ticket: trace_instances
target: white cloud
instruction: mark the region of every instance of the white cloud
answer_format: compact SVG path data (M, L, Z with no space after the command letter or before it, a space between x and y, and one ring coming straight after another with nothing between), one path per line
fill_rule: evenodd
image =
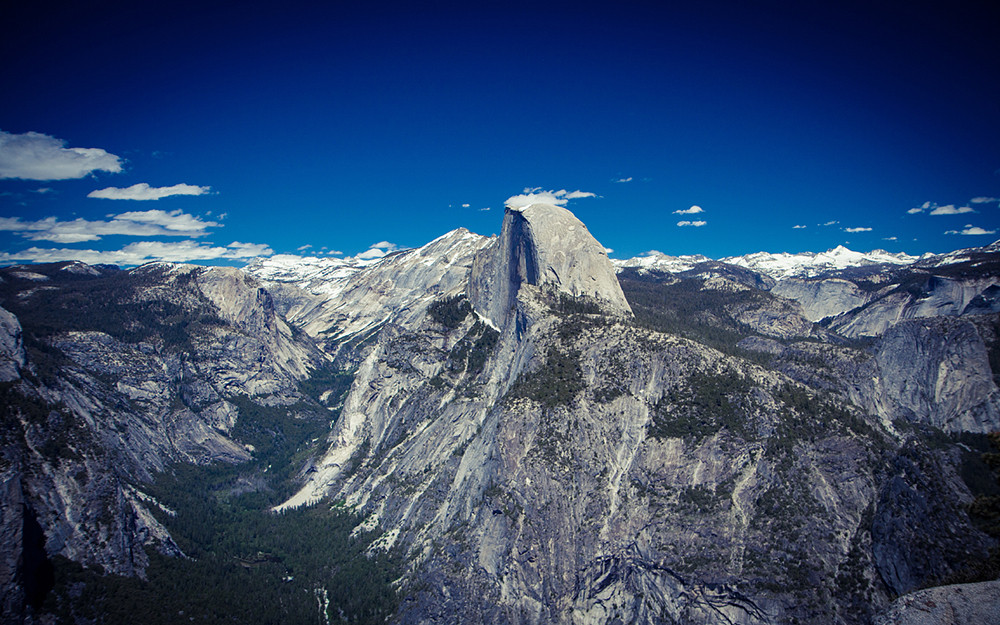
M705 212L700 206L694 205L687 209L673 211L672 215L673 214L679 214L683 215L690 214L697 214Z
M596 194L590 192L576 191L568 192L564 189L556 191L549 191L538 188L525 188L522 194L512 196L505 201L505 206L513 210L518 210L523 209L535 204L549 204L557 206L565 206L569 200L590 197L596 197Z
M33 247L23 251L14 253L4 252L0 253L0 265L21 262L55 262L69 260L77 260L91 264L107 263L123 266L134 266L154 261L179 262L228 260L242 260L259 256L271 256L274 252L270 247L264 244L233 242L226 246L214 246L189 240L177 242L165 242L145 241L132 243L118 250L61 249Z
M832 220L824 223L818 224L816 225L820 226L830 226L835 225L840 223L839 220Z
M220 226L218 222L206 221L178 210L170 211L151 210L127 212L117 215L110 215L108 221L92 221L79 218L71 221L59 221L55 216L33 221L25 221L18 217L0 217L0 231L12 232L32 241L51 241L61 243L73 243L99 240L105 236L117 235L130 236L172 236L195 237L206 236L208 228Z
M605 253L609 255L614 253L614 249L606 247L604 249Z
M296 248L298 252L303 252L314 247L310 244L306 244Z
M946 231L945 234L972 235L988 235L995 234L997 230L986 230L980 227L974 226L967 224L962 231L952 230Z
M934 216L941 215L952 215L977 212L969 206L963 206L957 207L953 205L936 206L929 214Z
M34 180L57 180L81 178L95 171L105 171L115 173L122 172L122 163L119 157L99 148L65 148L66 142L47 135L35 132L16 134L0 131L0 178L14 178Z
M398 245L387 241L381 241L371 245L368 250L356 255L355 258L362 260L368 260L380 258L385 256L389 253L400 249Z
M897 237L893 236L889 237L884 237L883 240L890 241L896 241L898 240Z
M489 207L482 207L484 208L480 208L479 211L489 211L492 209Z
M805 225L795 225L794 224L793 229L804 229L808 227Z
M907 211L908 214L917 214L929 211L929 214L934 216L963 214L977 212L969 206L956 206L952 204L942 206L929 201L923 203L921 206L912 208ZM974 198L973 203L977 199L982 199L987 200L991 198Z
M688 221L684 220L686 221L681 221L677 222L677 226L681 227L685 227L689 226L694 227L701 227L706 225L708 223L705 221Z
M980 196L980 197L971 198L970 203L979 204L987 203L1000 202L1000 198Z
M470 206L470 204L468 203L463 203L462 206L464 208L469 208Z
M634 179L630 176L626 178L620 178L613 181L616 183L625 183L630 182Z
M869 227L849 227L844 229L844 231L850 233L869 232L873 229Z
M156 200L166 197L178 195L184 195L197 196L209 193L211 187L185 184L180 184L164 187L151 187L146 183L140 183L124 188L110 187L90 192L86 197L119 200Z

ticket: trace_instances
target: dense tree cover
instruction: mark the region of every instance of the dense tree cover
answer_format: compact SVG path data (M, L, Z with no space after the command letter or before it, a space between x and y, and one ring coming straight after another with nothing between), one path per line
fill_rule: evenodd
M659 332L673 334L697 341L726 353L755 361L759 361L766 356L738 348L736 344L745 337L756 333L733 320L726 312L727 307L773 297L767 293L755 290L740 291L735 293L703 288L704 281L700 279L683 279L672 284L664 281L662 276L624 272L619 277L619 282L639 326Z
M177 464L159 476L153 485L138 485L164 507L151 507L156 517L167 528L186 557L167 557L149 549L150 563L146 580L101 574L65 559L55 560L56 584L44 608L65 623L81 618L98 623L173 623L192 620L199 623L324 623L324 611L331 621L354 623L381 623L394 612L397 602L393 581L399 576L399 562L394 554L370 549L375 533L352 534L361 519L328 503L275 515L269 508L288 495L293 487L290 478L314 440L327 430L329 421L303 416L308 406L261 407L246 399L232 398L241 411L233 436L255 446L255 459L242 465L215 464L208 466Z
M648 434L655 438L687 438L700 439L713 434L724 428L736 435L746 438L755 436L749 414L750 409L748 393L752 387L750 382L737 372L713 373L694 371L683 384L666 392L653 408L651 421L647 427Z
M186 289L180 294L174 289L162 298L152 297L148 288L160 285L163 279L152 272L143 273L111 271L97 276L83 276L54 272L50 281L42 283L43 288L34 289L28 297L23 297L24 281L6 280L0 289L0 305L17 315L26 334L41 338L60 332L79 330L101 331L127 342L135 342L154 337L162 337L168 345L185 346L192 330L201 325L217 325L221 323L213 306L194 288ZM173 280L182 288L192 281L191 274L178 274Z
M362 532L351 537L360 519L328 503L278 515L269 509L295 491L294 476L322 444L337 414L319 404L338 405L353 379L350 374L332 369L315 371L300 387L304 399L290 406L263 406L239 394L225 398L239 409L239 419L230 434L238 442L253 446L254 459L238 465L174 465L151 484L134 484L165 507L149 507L183 551L185 557L170 557L150 548L146 579L105 574L99 567L85 568L61 556L48 561L54 578L39 595L35 615L50 615L56 623L284 623L384 623L396 609L400 564L395 554L369 549L377 534ZM158 341L170 350L191 351L193 337L221 321L188 274L170 275L171 287L158 294L166 279L154 269L136 272L102 270L98 276L62 272L59 265L31 268L51 279L30 281L7 269L0 284L0 304L17 315L22 325L25 348L37 377L54 380L69 361L49 341L53 335L71 330L101 331L125 342ZM18 418L41 424L38 450L54 463L100 452L83 446L89 439L70 412L26 398L14 383L0 386L5 438L17 433Z
M436 301L429 305L428 312L431 318L436 322L442 325L449 330L457 328L467 317L472 311L471 306L463 294L441 299Z
M548 408L569 404L584 387L579 351L571 349L563 351L554 345L550 345L546 353L544 364L535 371L522 373L517 382L511 389L509 394L513 397L526 397L538 402Z

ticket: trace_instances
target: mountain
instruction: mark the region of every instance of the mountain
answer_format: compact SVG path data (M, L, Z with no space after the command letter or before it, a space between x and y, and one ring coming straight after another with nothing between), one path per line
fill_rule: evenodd
M883 250L876 250L866 253L853 252L842 245L822 253L812 253L808 252L796 254L781 253L775 254L762 252L741 256L722 258L721 262L742 266L777 279L792 277L809 278L850 268L881 267L888 265L909 265L922 258L908 255L904 253L890 253Z
M997 246L921 258L847 252L718 260L660 255L615 262L582 223L563 207L537 204L506 212L499 237L486 238L459 228L421 247L368 262L257 260L243 270L157 264L128 270L72 264L0 268L0 388L4 393L2 524L6 548L0 566L4 618L124 622L121 605L145 608L144 621L168 622L180 613L202 621L473 623L870 623L895 616L911 591L956 582L988 611L1000 564L994 431L1000 430L1000 318Z

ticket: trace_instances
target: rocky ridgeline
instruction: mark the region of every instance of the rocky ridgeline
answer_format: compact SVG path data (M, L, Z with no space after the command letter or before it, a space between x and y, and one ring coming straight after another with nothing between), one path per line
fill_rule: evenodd
M125 272L74 265L1 270L0 375L6 397L3 479L5 557L0 565L5 615L37 598L26 564L59 554L117 574L143 571L142 544L177 555L171 536L156 522L142 485L170 462L253 464L259 453L238 430L254 405L304 407L303 385L331 366L350 369L354 380L326 437L289 455L295 488L278 511L334 502L383 532L376 547L404 555L397 623L870 623L899 595L949 581L981 581L996 564L984 506L1000 489L981 455L988 447L983 433L999 429L996 250L983 248L939 258L876 257L839 250L808 257L809 271L791 269L795 258L758 256L742 262L663 256L615 265L583 224L563 208L539 204L506 212L499 237L486 238L459 229L421 247L362 264L257 262L244 271L156 265ZM969 593L989 609L996 586L965 585L918 601ZM896 603L880 623L906 612L912 603Z

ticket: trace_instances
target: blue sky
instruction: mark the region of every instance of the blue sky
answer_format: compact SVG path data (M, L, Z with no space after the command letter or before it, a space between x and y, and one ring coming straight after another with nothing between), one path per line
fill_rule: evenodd
M355 254L420 245L458 226L486 235L499 231L505 199L530 189L556 192L616 258L652 251L719 257L759 251L821 251L835 246L919 253L988 244L1000 237L1000 55L996 51L995 18L982 2L752 3L406 3L262 3L238 9L226 2L56 3L41 1L0 11L0 263L73 258L126 264L155 259L237 263L257 253Z

